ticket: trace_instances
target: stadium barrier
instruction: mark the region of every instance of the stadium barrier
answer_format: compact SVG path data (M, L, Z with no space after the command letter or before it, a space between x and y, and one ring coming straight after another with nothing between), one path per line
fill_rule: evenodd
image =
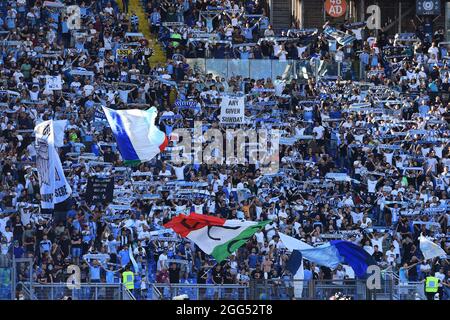
M206 284L184 284L154 283L149 285L152 287L151 294L148 298L152 300L172 300L174 297L182 295L187 295L190 300L249 300L249 287L244 285L226 284L222 285Z
M288 60L284 61L267 59L223 59L201 58L187 58L186 62L192 67L195 72L202 74L212 73L215 76L223 77L228 79L233 76L242 76L243 78L264 79L270 78L275 79L279 76L284 80L301 79L306 80L310 78L337 78L338 76L348 80L352 79L356 81L365 78L365 73L359 62L354 63L332 62L321 61L312 59L294 60Z
M95 283L86 284L82 283L79 288L70 289L66 283L57 283L47 284L31 283L21 282L19 284L25 300L63 300L69 298L73 300L136 300L132 292L131 292L120 283L115 284Z
M1 254L0 257L0 300L9 300L14 298L13 294L14 290L13 289L13 285L11 280L12 278L13 270L12 261L9 254Z
M397 279L382 279L381 288L376 290L369 290L366 285L366 281L361 279L327 280L262 279L260 280L253 280L247 285L226 284L222 285L206 284L191 284L149 283L148 290L143 291L137 289L131 292L121 284L110 284L100 283L80 284L79 289L69 289L66 283L59 283L45 284L25 282L19 282L17 287L24 300L61 300L69 298L75 300L134 300L138 299L157 300L171 300L175 297L185 295L191 300L327 300L339 292L355 300L414 300L418 296L422 300L426 299L422 282L398 283ZM13 299L10 291L2 300Z
M355 300L414 300L417 292L422 300L426 298L423 292L423 283L419 282L415 283L411 282L407 284L400 284L394 279L384 278L381 282L381 288L376 290L369 290L366 284L366 280L361 279L329 280L306 280L272 279L252 280L247 286L243 285L184 284L169 284L163 283L149 284L152 289L147 299L158 300L170 300L177 296L183 295L187 295L190 300L218 300L222 299L233 300L327 300L338 292Z

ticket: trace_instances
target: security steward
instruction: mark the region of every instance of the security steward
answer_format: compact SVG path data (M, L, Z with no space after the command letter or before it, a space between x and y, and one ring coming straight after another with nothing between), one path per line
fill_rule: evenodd
M440 279L434 276L434 272L433 275L430 275L425 278L425 293L428 301L429 300L434 300L434 297L437 292L438 292Z
M134 280L135 276L133 272L131 271L129 266L127 266L125 270L122 274L122 282L126 288L132 292L133 292L135 287Z

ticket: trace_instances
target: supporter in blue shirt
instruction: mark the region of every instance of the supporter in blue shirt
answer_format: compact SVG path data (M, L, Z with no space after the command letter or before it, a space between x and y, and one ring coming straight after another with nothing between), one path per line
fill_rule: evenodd
M126 244L119 252L120 263L122 267L124 267L130 262L130 258L129 254L128 247Z
M99 283L101 279L100 278L101 268L99 263L97 260L93 260L90 266L89 265L90 277L90 282L93 283Z
M257 24L256 24L251 27L249 23L247 23L246 22L245 27L241 27L242 34L247 41L251 42L253 39L253 31L257 26Z
M17 240L14 242L14 246L13 250L14 256L16 259L23 258L25 251L23 247L24 246L21 246Z
M110 266L109 269L106 270L106 283L109 284L114 284L115 282L115 272L113 270L113 266Z
M248 265L250 269L255 269L258 261L258 255L257 255L255 250L252 250L252 251L248 258Z
M427 115L430 110L430 108L427 103L426 100L422 100L422 104L420 105L418 109L421 116L427 116Z

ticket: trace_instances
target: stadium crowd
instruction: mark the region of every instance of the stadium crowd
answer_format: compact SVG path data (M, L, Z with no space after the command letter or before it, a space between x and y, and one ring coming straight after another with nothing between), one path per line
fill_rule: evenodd
M345 239L360 245L373 256L382 269L393 271L401 283L421 281L430 273L440 278L440 299L450 299L450 269L447 257L424 260L417 239L422 232L448 252L450 174L449 117L449 73L446 48L437 45L444 40L440 29L430 42L419 32L406 38L379 33L377 37L365 27L336 26L347 36L354 30L355 39L348 44L332 47L334 38L322 30L294 31L273 31L264 6L259 1L144 1L151 28L165 47L168 63L150 67L148 59L152 53L147 41L139 32L135 13L124 14L115 1L63 1L64 7L37 0L1 1L0 14L1 53L0 58L0 154L1 182L0 186L1 282L6 283L12 258L33 258L32 279L42 284L67 281L67 265L75 264L81 267L81 281L88 283L114 283L121 280L121 272L135 265L130 259L130 247L140 271L135 274L135 292L145 298L150 283L180 283L248 284L252 280L288 281L291 276L285 268L288 254L278 236L278 230L315 246L333 239ZM282 130L279 151L279 174L262 174L260 164L173 164L170 153L176 149L176 139L171 133L178 128L193 128L195 121L202 121L203 130L234 128L219 121L221 96L240 93L246 95L246 124L239 126L247 131L262 128ZM193 244L161 226L174 215L191 212L213 215L227 219L268 220L273 221L224 263L218 264ZM101 105L116 109L158 107L160 128L171 137L169 147L152 161L131 168L124 166L111 131L101 110ZM227 78L194 69L188 59L205 57L252 59L301 59L311 64L345 62L360 70L332 80L323 77L260 79L245 78L238 75ZM72 199L56 205L54 211L40 209L39 180L35 163L37 152L33 130L36 124L49 119L69 119L63 146L59 151L65 174L73 190ZM344 265L332 270L305 261L305 280L322 279L338 284L355 277L350 267ZM96 202L87 186L89 179L96 177L114 177L113 199ZM73 32L62 12L66 5L80 5L82 29ZM27 281L29 272L24 264L17 273L18 281ZM357 81L355 76L362 71L368 81ZM49 84L56 78L55 88Z

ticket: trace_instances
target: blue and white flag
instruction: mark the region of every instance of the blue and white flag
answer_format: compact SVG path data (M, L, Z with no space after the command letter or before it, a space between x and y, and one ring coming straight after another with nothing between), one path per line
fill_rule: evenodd
M42 209L53 209L55 203L60 203L68 199L72 192L70 185L66 179L60 158L55 147L62 147L64 143L64 129L67 124L67 120L49 120L40 123L35 126L34 131L36 139L35 141L36 149L36 165L39 178L41 201L41 205Z
M303 259L301 251L297 250L293 250L291 254L288 261L287 260L286 268L290 271L293 276L294 284L294 294L295 298L301 298L302 296L303 286L304 274Z
M328 25L324 30L324 33L328 36L334 38L339 44L344 46L351 45L356 39L355 35L348 34Z
M197 101L189 100L178 100L175 102L175 106L180 109L189 109L196 108L198 103Z
M420 251L421 249L423 255L426 260L435 258L436 257L444 257L447 255L445 251L438 245L429 240L421 234L419 238L420 246Z
M334 269L340 264L346 263L351 266L357 276L361 278L366 277L367 267L376 263L371 256L361 247L349 241L335 240L323 245L316 247L312 247L306 243L281 233L279 233L280 239L289 251L297 250L301 252L303 257L304 258L319 265L328 267Z
M116 139L118 148L125 163L130 164L137 164L141 162L149 161L165 149L168 143L167 136L155 125L155 121L157 114L157 110L154 106L148 110L131 109L127 110L114 110L106 107L102 107Z

